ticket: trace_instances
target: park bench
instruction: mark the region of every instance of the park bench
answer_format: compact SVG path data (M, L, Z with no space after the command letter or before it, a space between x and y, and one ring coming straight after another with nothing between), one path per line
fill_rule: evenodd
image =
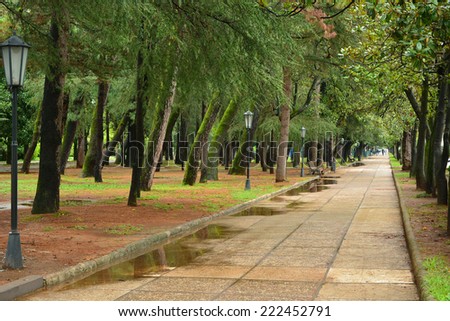
M311 176L312 175L316 174L322 176L322 175L324 171L323 162L318 166L316 165L314 161L310 161L309 160L308 165L310 172Z

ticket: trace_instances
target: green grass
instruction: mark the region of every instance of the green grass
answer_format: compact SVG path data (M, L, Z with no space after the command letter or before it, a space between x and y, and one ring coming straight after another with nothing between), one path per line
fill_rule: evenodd
M436 300L443 301L450 301L450 274L448 265L444 258L434 256L436 257L427 258L423 263L423 265L426 270L425 281L426 287L431 294Z
M207 201L201 203L201 210L205 210L212 213L217 212L221 210L221 205L216 203L212 203Z
M105 230L106 233L116 235L129 235L134 234L143 230L142 226L135 226L128 224L121 224L123 225L119 225L111 227Z
M393 168L401 168L401 166L400 161L395 158L391 153L390 155L390 161Z
M144 193L146 192L141 192L141 195L140 200L159 200L161 196L160 195L150 194L145 195Z
M430 198L434 197L432 195L425 192L421 192L423 193L416 194L416 196L414 197L419 198Z
M30 216L24 217L20 219L22 223L23 222L33 222L38 221L42 219L43 219L44 216L42 215L32 215Z
M274 192L280 189L276 187L254 188L249 189L251 190L244 190L243 186L242 189L233 191L231 193L232 198L237 201L241 202L244 201L248 201L256 198L260 196Z
M404 178L408 179L410 178L410 174L409 171L403 171L401 172L396 172L395 174L396 178Z

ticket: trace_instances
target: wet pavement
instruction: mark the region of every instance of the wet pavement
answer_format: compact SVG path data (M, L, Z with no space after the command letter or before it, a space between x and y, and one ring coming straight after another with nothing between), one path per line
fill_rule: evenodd
M304 300L418 300L419 296L414 281L403 229L397 196L387 156L364 160L365 166L340 168L336 174L340 178L323 180L320 184L260 202L253 208L240 213L215 220L211 225L191 235L151 250L148 254L97 273L83 280L64 288L53 288L30 295L25 300L209 300L295 301Z

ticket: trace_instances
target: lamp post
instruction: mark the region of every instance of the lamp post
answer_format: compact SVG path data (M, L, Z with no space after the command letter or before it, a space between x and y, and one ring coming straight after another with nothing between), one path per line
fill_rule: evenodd
M304 154L304 140L306 133L306 128L302 127L301 130L302 145L301 148L301 177L304 177L304 164L303 160Z
M26 43L14 33L14 35L1 44L2 53L7 84L12 93L12 129L11 158L11 231L9 234L7 248L3 266L6 268L15 269L23 268L23 261L20 240L20 235L18 231L17 198L17 184L18 180L17 161L17 98L18 92L23 85L25 73L29 45Z
M244 113L244 116L245 124L247 131L247 141L248 145L246 151L247 149L247 177L245 185L245 190L249 190L251 189L250 184L250 165L251 159L249 147L250 147L250 131L252 127L253 117L253 113L249 111L248 111Z

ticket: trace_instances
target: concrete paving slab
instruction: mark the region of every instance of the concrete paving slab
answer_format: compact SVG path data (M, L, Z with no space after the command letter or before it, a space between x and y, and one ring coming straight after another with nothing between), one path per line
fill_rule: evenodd
M309 268L287 267L277 267L261 266L257 266L245 275L242 279L265 280L290 281L312 282L317 283L324 279L326 274L327 270L326 268Z
M181 292L155 292L135 290L117 298L116 301L212 301L218 295L213 293L203 293Z
M364 284L358 283L354 284L334 283L326 283L321 289L316 299L322 301L342 300L375 301L406 301L417 300L419 299L415 285L409 284L405 285L401 284Z
M249 272L252 267L248 266L226 266L214 265L206 266L188 265L190 266L179 267L164 275L164 277L181 277L208 278L237 279L242 277Z
M185 277L164 277L164 276L145 284L135 290L142 292L146 291L151 292L170 292L203 293L220 293L232 285L236 281L232 279L223 279L217 278L213 279L209 278Z
M391 283L410 284L414 284L414 280L412 272L409 270L392 270L370 269L351 269L331 268L327 276L326 282L335 283Z
M333 257L332 255L325 257L314 255L308 255L289 257L270 255L261 261L260 266L289 267L297 267L320 268L327 268L332 261Z
M271 297L273 300L277 300L278 294L283 294L291 298L308 297L313 297L318 287L318 283L308 282L278 281L274 280L267 281L262 280L239 280L221 294L226 295L232 294L239 295L255 296L255 294L269 298Z

